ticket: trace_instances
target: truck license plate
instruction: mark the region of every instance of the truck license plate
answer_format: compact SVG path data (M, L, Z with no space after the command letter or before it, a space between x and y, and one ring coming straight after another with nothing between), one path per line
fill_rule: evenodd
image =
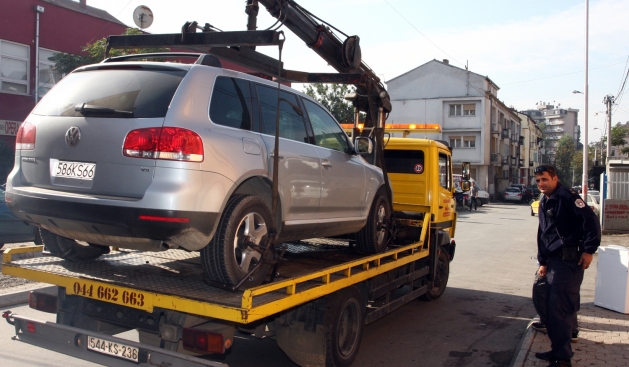
M60 161L55 159L51 159L51 175L55 177L62 177L79 179L84 180L93 180L95 174L96 164L92 163L78 162Z
M139 362L139 349L135 347L132 347L117 343L97 338L91 336L87 336L87 349L104 354L110 355L118 357L135 362Z

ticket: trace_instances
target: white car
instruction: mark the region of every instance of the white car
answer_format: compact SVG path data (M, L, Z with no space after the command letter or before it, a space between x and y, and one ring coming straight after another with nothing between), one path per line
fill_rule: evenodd
M488 204L489 202L489 193L481 188L477 186L479 189L478 193L478 197L476 199L476 204L477 206L481 206L484 204ZM458 174L453 174L455 186L458 190L461 190L461 187L462 175ZM469 182L475 182L475 181L472 177Z

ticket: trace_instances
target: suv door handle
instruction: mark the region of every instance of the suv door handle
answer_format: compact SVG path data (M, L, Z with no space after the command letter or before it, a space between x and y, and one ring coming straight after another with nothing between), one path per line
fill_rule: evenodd
M275 153L273 152L271 152L270 157L273 158L275 157ZM284 156L283 155L279 155L278 158L280 159L284 159Z
M332 167L332 165L330 161L326 159L322 161L321 165L324 167L328 168Z

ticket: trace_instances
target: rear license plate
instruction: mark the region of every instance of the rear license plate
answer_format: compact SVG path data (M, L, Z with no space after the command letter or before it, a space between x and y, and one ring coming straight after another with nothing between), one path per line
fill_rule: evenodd
M90 336L87 336L87 349L100 353L114 356L135 362L139 362L139 349L135 347L132 347L117 343Z
M60 161L55 159L51 159L51 175L55 177L62 177L86 180L93 180L95 174L96 164L93 163L77 162Z

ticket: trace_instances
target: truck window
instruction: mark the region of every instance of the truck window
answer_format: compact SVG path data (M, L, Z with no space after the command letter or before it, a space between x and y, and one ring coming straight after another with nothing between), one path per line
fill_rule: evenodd
M257 94L260 107L261 123L261 133L275 136L275 129L277 112L278 94L277 89L260 85L256 85ZM308 143L309 141L306 131L303 118L295 111L291 105L285 102L280 102L280 137L301 142ZM296 96L283 90L279 96L289 101L294 105L299 106Z
M218 77L215 82L210 107L210 119L215 123L220 125L249 130L251 129L250 98L250 93L249 82L233 78L225 77Z
M384 149L384 155L385 163L388 173L422 174L424 170L424 152L421 150L392 150Z
M452 186L451 178L450 173L450 160L447 155L443 153L439 153L439 169L440 185L444 188L450 191Z

